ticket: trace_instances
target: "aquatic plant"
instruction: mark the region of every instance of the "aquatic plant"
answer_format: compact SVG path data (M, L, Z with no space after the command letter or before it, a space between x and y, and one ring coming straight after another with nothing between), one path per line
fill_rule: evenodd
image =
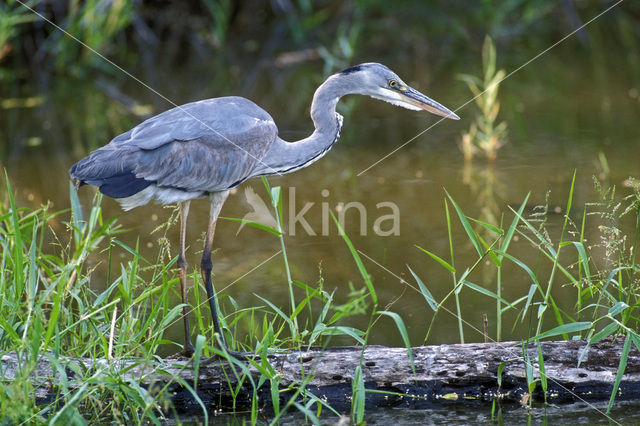
M95 421L110 419L120 422L158 422L167 415L172 415L168 386L156 390L143 388L122 377L127 373L105 365L98 371L74 371L74 380L64 380L57 399L37 404L32 396L35 386L30 377L40 358L47 356L59 371L68 374L57 357L88 357L94 359L122 359L134 357L148 366L158 365L156 357L161 345L179 346L164 337L168 327L180 319L182 304L174 305L177 280L171 270L176 258L166 259L168 252L162 248L154 262L139 255L138 247L130 247L119 241L118 236L123 231L113 219L103 221L99 194L95 199L88 217L84 216L74 188L70 185L71 212L65 233L56 234L46 224L70 212L50 212L48 206L33 210L17 207L14 194L7 179L6 194L7 204L0 203L0 323L0 349L4 352L14 352L26 362L19 367L16 377L0 390L0 404L3 420L11 423L52 421L61 423ZM255 388L254 399L262 383L268 383L277 391L279 376L275 367L268 365L267 351L326 347L336 337L343 336L364 347L375 323L381 317L389 317L394 321L409 350L408 334L401 317L393 312L377 310L377 297L371 279L349 239L339 228L366 285L360 289L353 288L348 300L338 305L332 292L326 291L322 278L314 286L293 280L287 271L291 306L289 313L264 297L258 296L263 305L241 309L228 297L222 299L222 328L233 336L238 348L265 354L260 369L264 375L259 384L250 380L250 371L241 363L235 363L239 375L250 381ZM213 344L215 337L212 326L204 322L205 313L200 311L204 289L198 274L194 273L196 330L196 369L201 357L220 352ZM272 395L276 421L290 409L300 410L313 421L311 405L317 405L318 411L324 403L305 389L308 381L294 385L294 395L281 405L278 391ZM344 323L348 318L364 314L369 315L369 327L364 332ZM103 291L92 285L92 273L101 264L108 269ZM265 180L279 220L282 207L278 187L271 188ZM129 256L126 264L114 265L112 252L120 249ZM169 383L178 383L198 398L191 385L178 377L170 377ZM356 404L352 415L360 420L364 415L364 407ZM282 239L284 270L291 271ZM364 401L365 390L357 385L358 399ZM253 404L252 418L256 419L260 406ZM305 405L298 404L300 396L311 402ZM158 227L166 233L170 225ZM303 294L297 301L294 292ZM329 407L325 412L338 413Z
M466 162L470 161L476 154L481 153L490 161L494 161L497 157L497 151L504 145L507 128L507 122L496 123L500 108L500 103L498 99L498 94L501 81L505 78L506 73L504 69L496 70L496 50L491 37L486 35L482 50L483 77L481 78L468 74L463 74L459 77L466 83L473 95L473 99L480 110L480 114L476 115L475 121L470 126L469 130L463 134L460 146Z
M419 276L412 272L429 306L434 312L431 324L427 330L426 341L436 318L452 295L456 296L456 314L461 342L463 338L463 320L457 297L461 297L463 289L495 300L497 305L495 340L500 341L505 311L518 312L512 328L524 327L525 342L537 342L551 337L584 338L589 341L580 358L585 354L589 346L610 337L624 336L625 341L608 407L610 411L617 394L632 343L640 350L640 322L638 315L640 308L640 269L637 264L637 245L640 240L640 182L630 177L626 183L634 192L620 201L616 200L614 187L603 189L597 179L595 185L601 199L597 203L588 203L579 215L581 221L576 224L573 218L575 173L571 184L559 236L555 240L546 226L547 206L539 206L527 217L524 213L528 200L528 194L517 209L511 209L513 219L508 227L488 223L468 217L448 193L446 203L452 206L472 246L476 249L477 258L467 266L456 264L450 235L450 261L424 248L417 247L451 273L454 279L454 288L441 300L437 302ZM528 292L511 301L504 299L501 294L500 271L508 262L518 267L531 282ZM539 262L535 266L527 264L509 252L516 235L536 252ZM497 269L496 292L489 290L485 283L474 283L470 278L483 262ZM575 288L576 292L574 311L563 308L555 298L553 289L559 286ZM605 223L600 226L599 242L591 242L585 234L586 222L589 217L604 219ZM545 393L550 379L542 374L539 379L533 379L532 360L525 359L530 394L539 382ZM634 229L626 235L619 224L621 218L633 214ZM601 262L592 252L601 250L606 254ZM449 234L451 218L447 207L446 211ZM481 230L493 236L488 242ZM541 369L545 360L538 360Z

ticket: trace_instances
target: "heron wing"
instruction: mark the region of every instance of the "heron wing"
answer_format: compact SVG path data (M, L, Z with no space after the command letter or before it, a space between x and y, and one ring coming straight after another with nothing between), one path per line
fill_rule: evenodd
M139 124L128 132L113 139L111 143L119 144L124 143L131 144L141 149L148 150L154 150L165 144L177 141L187 141L208 137L215 143L215 136L223 140L233 139L251 130L257 121L273 122L271 116L261 108L247 99L239 97L224 97L203 100L176 107L157 115Z
M276 137L277 128L270 115L249 100L237 97L211 99L190 104L169 111L156 117L156 119L134 130L131 135L131 143L140 149L134 172L136 176L163 186L189 190L215 191L235 186L250 176L252 170L259 164Z
M268 113L249 100L237 96L199 101L174 108L151 118L112 140L109 144L95 151L72 167L71 176L81 182L99 186L102 192L117 198L129 196L151 184L190 191L215 191L233 187L249 177L252 171L261 161L277 136L277 127ZM108 193L102 189L110 189Z
M242 131L224 135L224 139L215 134L207 134L193 140L175 140L152 150L142 150L138 155L139 159L134 170L135 175L158 185L188 190L215 191L229 188L237 185L249 177L256 166L260 164L277 133L273 122L255 121L252 126Z

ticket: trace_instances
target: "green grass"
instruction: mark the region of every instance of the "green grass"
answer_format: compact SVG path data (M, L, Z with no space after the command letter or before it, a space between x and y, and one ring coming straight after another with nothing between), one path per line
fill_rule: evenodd
M71 210L51 213L47 207L31 210L18 207L7 178L7 203L0 205L1 280L0 285L0 347L3 353L14 351L26 362L15 379L0 390L0 407L4 408L3 420L10 423L39 422L83 423L110 419L124 423L158 422L166 416L177 416L171 408L168 386L151 391L124 377L125 372L104 365L96 371L76 371L73 379L69 378L58 357L86 357L92 359L126 359L134 357L142 364L156 365L159 345L172 345L179 351L179 346L163 337L169 325L181 320L181 305L174 305L177 276L172 269L176 259L166 259L167 251L161 249L155 261L144 259L135 247L128 247L117 238L122 231L113 219L104 221L100 206L101 197L97 196L87 218L83 214L75 190L70 186ZM321 279L314 287L292 279L283 240L281 240L290 293L291 308L285 311L261 296L261 306L237 309L223 318L222 325L237 349L254 351L261 356L252 364L263 374L258 382L254 382L243 363L232 360L233 373L241 379L232 391L237 394L248 381L254 390L253 419L275 416L276 420L292 408L303 413L314 423L315 413L337 416L333 409L305 390L310 377L293 387L294 395L283 401L276 390L279 382L277 368L269 363L267 353L277 350L302 350L311 346L327 346L335 336L345 336L356 344L364 344L369 333L344 324L345 320L354 315L369 314L371 323L381 315L391 316L409 343L402 319L393 312L377 312L374 286L360 259L356 259L366 284L360 289L354 288L347 303L335 304L333 293L325 290ZM41 356L49 358L63 376L58 399L38 406L31 396L34 388L29 377ZM199 358L219 352L213 342L214 334L206 311L200 311L201 300L196 297L197 332L194 368L199 369ZM274 413L261 413L257 404L257 389L266 383L272 390ZM96 260L109 271L105 290L95 291L90 282ZM62 235L56 235L46 223L69 217ZM122 264L113 264L111 252L116 248L124 249L128 257ZM279 188L269 188L280 221L281 204L278 196ZM179 383L195 394L194 387L177 377L169 377L169 383ZM203 290L198 274L193 273L197 285ZM173 221L159 228L166 231ZM353 248L345 234L345 241Z
M561 228L555 240L546 226L547 206L539 206L527 217L524 213L528 195L517 210L512 209L513 220L507 229L467 217L449 194L447 200L455 209L461 226L477 256L466 268L454 262L455 253L450 245L450 262L443 260L438 254L417 247L454 276L454 287L439 303L435 300L420 278L411 270L434 314L425 338L427 340L436 317L451 294L461 295L463 290L472 291L496 301L497 308L495 341L499 341L504 331L502 316L507 310L516 310L517 314L511 330L522 330L523 342L538 342L550 338L587 338L588 344L580 358L584 356L589 345L621 335L625 340L608 409L610 411L622 378L632 343L640 350L640 318L637 313L640 309L640 271L636 259L640 228L640 186L637 180L631 178L626 182L635 192L622 200L615 198L615 188L604 189L595 181L601 200L586 205L585 210L578 215L582 222L577 224L571 219L576 215L573 207L575 172L569 190ZM500 297L500 271L508 263L516 265L532 283L528 291L511 302ZM550 379L545 374L542 353L538 345L539 379L533 379L533 365L527 354L523 351L530 394L540 382L545 397ZM469 278L485 259L487 264L497 269L495 294L486 288L489 283L473 283ZM528 243L537 261L535 266L529 266L509 252L514 235ZM588 243L585 238L585 223L590 218L605 221L601 227L600 244ZM574 307L563 306L554 297L554 287L574 287L576 294ZM622 217L632 215L634 227L628 235L619 227ZM462 342L462 316L456 299L457 316L460 338ZM602 248L606 254L604 261L591 253ZM449 209L445 208L449 231L451 232ZM485 241L487 233L493 240Z
M51 212L47 206L30 210L18 206L7 178L6 203L0 204L0 343L3 354L14 350L23 362L17 376L0 389L0 405L4 423L81 423L111 420L124 423L156 423L179 416L172 407L168 385L178 382L196 397L197 383L185 383L180 377L169 377L169 384L159 389L145 389L106 362L94 371L77 370L72 377L61 362L61 357L87 357L93 359L136 359L141 364L157 366L160 345L180 346L164 337L169 325L181 321L181 305L173 306L178 279L166 250L161 249L156 260L143 259L136 247L125 246L118 238L123 231L113 219L103 219L98 195L85 217L74 189L70 187L70 211ZM409 267L425 300L425 311L433 314L431 326L451 298L455 301L459 337L462 341L466 293L496 301L498 318L507 311L516 318L511 327L523 329L523 344L537 342L539 372L534 372L533 360L522 354L531 394L539 385L545 395L552 378L545 375L540 341L545 339L583 337L592 345L614 335L626 336L609 408L614 402L632 345L640 347L638 331L638 272L635 249L628 250L617 226L621 216L633 215L633 248L638 239L640 191L616 203L613 189L600 189L601 201L587 205L581 214L573 212L573 182L569 189L563 225L555 239L551 237L540 214L524 214L529 196L512 212L507 228L470 218L448 193L445 208L450 238L460 228L477 254L468 264L456 258L457 249L450 244L447 261L440 254L418 247L429 259L452 275L453 287L439 302L417 274ZM277 367L270 364L267 353L279 350L303 350L313 346L327 347L339 335L364 349L379 320L393 321L412 359L411 343L401 314L380 308L374 281L349 237L333 218L360 274L346 302L337 304L333 293L327 291L321 278L314 286L294 280L287 258L285 241L280 230L266 229L280 239L291 305L285 309L260 296L260 306L239 308L229 296L221 300L223 328L233 349L255 351L257 358L251 363L262 375L255 381L244 363L230 359L233 374L239 379L231 390L236 396L247 384L254 392L249 416L253 424L259 421L277 422L294 409L313 423L338 418L340 413L307 391L309 375L291 387L286 397L279 392L280 378ZM495 293L487 283L472 282L473 272L483 263L499 270L510 263L533 282L528 291L511 301L500 294L500 273ZM57 399L36 405L30 377L40 357L49 358L62 377ZM193 368L199 370L201 357L220 352L213 343L214 334L206 310L200 310L202 286L197 273L192 274L200 291L195 291L196 351ZM608 226L603 244L610 249L606 263L595 261L583 234L586 220L604 220ZM355 424L364 421L366 395L372 391L365 388L360 365L353 372L351 419ZM550 267L529 267L510 252L516 236ZM577 299L572 310L554 300L554 288L573 285ZM109 271L104 289L97 291L91 283L93 269L104 266ZM272 410L264 412L257 400L259 387L270 389ZM264 185L271 196L278 223L282 221L279 189ZM369 318L365 330L349 326L349 320L358 316ZM67 229L56 234L48 223L63 220ZM115 264L113 250L125 250L125 261ZM494 337L498 339L507 323L500 319ZM173 222L171 218L160 230L166 232ZM575 224L571 217L580 217L581 223ZM232 412L244 407L236 406L234 398Z

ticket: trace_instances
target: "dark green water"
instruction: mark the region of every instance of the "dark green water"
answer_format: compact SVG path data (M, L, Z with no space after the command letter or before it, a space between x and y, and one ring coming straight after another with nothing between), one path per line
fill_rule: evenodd
M359 202L368 216L363 221L353 209L346 215L346 229L360 253L378 291L380 306L403 315L413 345L423 343L432 312L418 291L407 265L417 273L439 301L453 287L450 273L413 246L418 245L448 259L448 241L444 208L445 188L469 216L493 223L512 221L509 206L517 208L530 192L527 214L548 198L551 209L548 226L553 236L561 224L572 175L576 172L573 219L579 223L586 203L599 200L592 181L594 175L605 185L616 185L621 196L631 192L622 186L626 177L639 175L640 146L637 131L640 108L640 80L631 72L619 73L574 54L571 46L559 47L502 83L502 118L509 124L509 134L493 165L480 158L467 167L457 146L477 111L471 104L458 111L462 121L443 121L388 158L359 175L381 158L437 121L433 116L400 109L368 98L347 98L342 110L346 121L338 145L322 160L294 174L270 179L271 185L284 188L285 225L289 224L290 191L295 190L297 213L305 203L315 203L304 217L317 235L310 235L299 225L285 238L294 280L314 284L322 273L325 289L336 291L338 301L346 299L350 281L357 289L363 286L358 270L335 226L326 217L324 204L334 212L339 203ZM79 81L61 77L41 92L34 88L32 95L45 100L40 107L3 109L3 161L21 205L38 206L50 200L54 209L68 208L68 167L87 153L87 146L96 147L141 121L103 93L93 80ZM155 88L179 103L240 92L266 108L278 123L283 139L300 140L312 131L308 112L312 91L307 88L321 82L320 65L308 64L284 76L274 70L259 77L251 88L206 79L195 69L161 70ZM289 304L282 256L271 257L281 249L277 237L247 226L238 233L238 223L223 221L218 224L215 246L220 249L214 256L215 283L227 313L232 309L225 296L233 297L241 308L261 304L256 293L285 308ZM471 97L455 74L469 70L457 68L429 75L424 64L404 64L396 57L384 61L413 86L454 110ZM104 217L118 216L121 224L130 231L120 238L132 247L139 238L142 255L154 260L159 236L150 232L168 218L170 211L154 204L123 213L115 201L104 199ZM488 317L490 338L495 338L495 301L466 289L460 294L466 341L482 341L483 313ZM207 226L208 204L204 200L192 203L188 232L190 265L198 265L201 237ZM267 196L260 180L243 183L225 205L222 216L242 217L252 210L244 194L249 187L268 205ZM511 301L526 294L531 283L525 273L508 264L502 274L502 296ZM458 342L457 322L452 314L442 311L426 344ZM458 269L470 267L477 257L459 224L455 221L453 241ZM374 328L371 344L403 345L391 319L381 319ZM373 224L390 210L377 204L393 203L399 211L398 235L380 236ZM169 107L130 81L121 89L142 104L153 104L153 114ZM506 314L501 339L518 339L532 334L526 322L512 327L516 315ZM537 253L522 239L513 242L510 252L528 265L538 265ZM484 265L468 279L495 292L496 274L491 265ZM557 281L554 295L562 308L572 312L576 290ZM598 243L601 220L590 215L585 231L589 242ZM99 266L91 282L97 288L104 286L106 270ZM94 191L85 187L79 193L87 209ZM178 227L169 232L177 254ZM51 224L56 232L65 232L62 224ZM366 328L365 317L352 325ZM175 324L175 339L179 339L181 324ZM618 60L628 69L623 51ZM537 269L543 278L548 264ZM327 235L323 235L323 222L328 221ZM128 254L120 253L121 262L127 262ZM242 72L232 82L244 81ZM446 307L454 312L453 302Z
M373 411L365 416L366 423L372 425L386 425L396 423L404 425L444 425L503 424L526 424L539 425L614 424L603 414L606 410L606 404L600 403L580 403L529 409L513 405L497 408L492 419L491 406L483 408L471 405L467 406L454 405L425 410L389 409ZM625 425L637 424L640 420L640 408L637 402L620 402L612 411L610 417L618 422ZM221 414L209 418L213 424L244 424L251 418L238 415ZM283 420L282 425L294 425L303 424L305 420L302 415L294 414ZM202 421L202 417L184 417L184 423L195 425ZM328 425L333 425L337 422L333 419L322 423ZM268 419L261 419L258 424L269 424ZM346 420L348 425L348 416Z

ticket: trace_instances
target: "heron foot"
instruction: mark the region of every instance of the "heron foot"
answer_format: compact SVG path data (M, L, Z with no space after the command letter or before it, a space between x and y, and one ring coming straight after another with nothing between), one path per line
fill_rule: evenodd
M194 346L190 343L189 343L183 347L183 348L178 354L182 356L189 357L189 358L192 357L195 352L195 350Z
M182 350L174 354L167 357L167 359L175 359L183 357L190 358L192 357L195 352L195 349L191 343L188 343L188 344L184 346Z

